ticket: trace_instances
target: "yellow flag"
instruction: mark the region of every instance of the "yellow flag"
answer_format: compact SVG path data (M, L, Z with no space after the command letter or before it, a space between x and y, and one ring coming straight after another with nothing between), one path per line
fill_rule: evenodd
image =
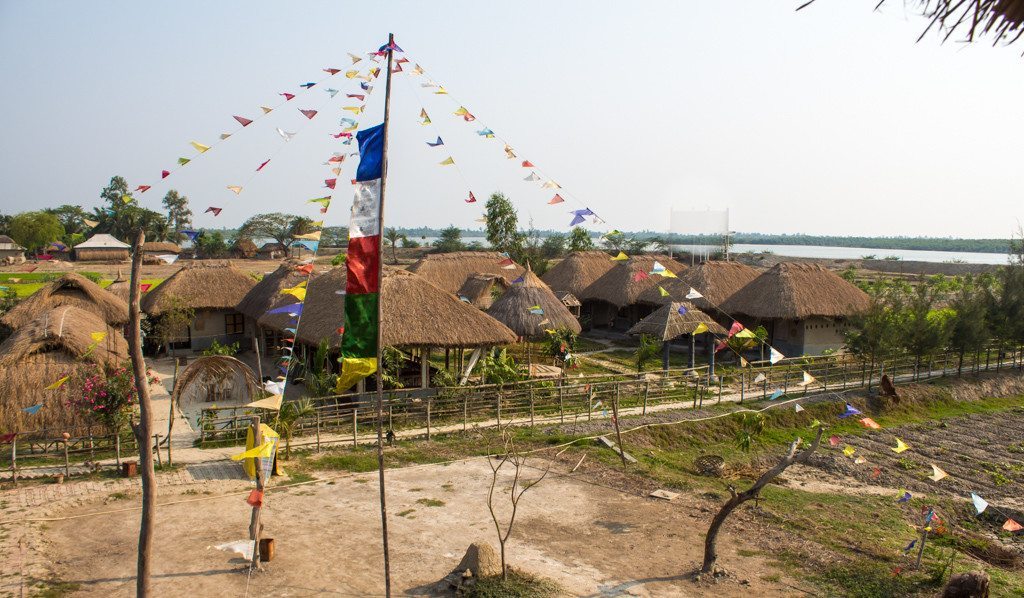
M91 332L90 336L94 342L98 343L103 341L106 337L107 333L105 332Z
M448 94L448 93L442 85L441 88L440 86L438 90L433 93L439 95L444 95Z
M420 65L416 64L415 64L413 68L410 72L413 74L420 75L424 73L424 71Z
M659 271L660 276L667 278L678 278L675 274L670 271L666 269L660 272Z
M620 251L617 256L611 258L612 261L624 261L629 259L629 256L624 253L625 252Z
M745 328L734 335L734 337L739 338L747 338L751 339L756 338L755 334L750 330Z
M369 357L367 358L343 358L341 366L342 370L339 376L335 390L339 395L349 389L360 380L376 372L377 368L376 357Z
M670 296L669 292L659 285L658 287L660 296L662 297L666 297Z
M699 323L692 333L690 333L694 335L708 332L709 330L705 323Z
M272 453L272 448L274 444L272 441L266 441L261 445L232 456L231 459L235 461L240 461L240 460L260 457L261 458L270 457Z
M261 110L266 114L270 113L273 109L269 107L265 106L261 106Z
M902 441L902 440L897 437L895 442L897 443L896 447L890 449L895 453L901 453L911 448Z
M318 227L322 227L324 222L325 221L321 220L319 221L312 221L311 220L310 225Z
M425 109L421 109L420 117L424 120L421 123L422 125L426 125L431 123L432 122L428 114Z
M232 191L237 195L241 193L243 187L234 185L230 185L226 188Z
M70 376L64 376L45 388L45 390L55 390L59 388L65 384L69 380Z
M220 134L220 139L223 140L224 140L230 137L232 135L229 133L224 133Z
M98 221L91 220L87 219L83 219L83 223L92 228L96 227L99 223Z
M296 297L300 301L304 301L306 294L306 281L303 281L294 287L282 289L281 294L288 294Z
M448 157L448 158L438 164L445 166L443 165L454 165L455 163L452 157Z
M313 240L318 241L321 237L321 231L316 231L308 233L299 235L295 235L295 239Z
M274 394L266 398L248 403L244 407L257 408L263 408L273 410L280 410L281 405L283 400L283 396L279 394Z
M928 477L934 481L939 481L949 475L944 471L935 465L931 464L933 470L933 474Z
M121 196L121 200L126 204L131 202L133 198L128 194Z
M195 149L201 153L204 153L210 149L211 147L193 140L190 143Z
M453 114L457 116L464 116L469 114L469 111L464 107L460 106Z
M358 114L362 112L364 108L362 107L364 106L349 106L347 107L343 107L343 110L349 111L355 113L353 114Z
M853 447L848 445L843 449L843 454L847 456L848 457L852 457L854 454L856 449Z
M358 125L353 125L343 129L344 132L349 132L358 129Z
M359 74L359 70L350 70L345 72L345 76L350 79L354 78Z

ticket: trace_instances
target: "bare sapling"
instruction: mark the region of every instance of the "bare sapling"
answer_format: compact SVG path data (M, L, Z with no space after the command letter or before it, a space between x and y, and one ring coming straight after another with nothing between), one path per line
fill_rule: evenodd
M758 498L762 489L780 475L791 465L804 462L818 449L824 429L818 426L815 438L809 447L798 453L798 449L802 443L803 438L798 438L792 442L787 453L779 463L761 475L751 487L743 492L737 493L735 487L729 486L731 496L714 517L706 535L704 555L701 573L708 573L712 572L717 560L716 540L720 530L725 521L738 506L750 500Z
M550 462L538 479L531 481L523 481L521 477L527 461L525 456L518 451L509 424L501 429L502 451L488 459L488 463L492 470L492 478L487 499L489 511L495 526L499 544L502 570L502 579L507 581L508 569L506 562L506 546L514 527L520 501L525 493L543 480L550 470ZM501 470L507 465L513 469L513 478L509 494L511 509L504 530L498 513L495 507L495 492Z

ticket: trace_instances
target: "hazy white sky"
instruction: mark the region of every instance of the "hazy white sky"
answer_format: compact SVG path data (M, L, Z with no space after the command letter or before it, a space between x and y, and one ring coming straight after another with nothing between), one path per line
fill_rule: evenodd
M321 195L330 152L349 150L327 134L339 132L346 92L355 92L358 82L339 75L282 106L161 182L160 171L195 153L188 141L215 142L221 132L237 129L232 114L255 118L305 82L323 78L322 67L352 68L346 53L375 50L392 30L412 63L419 63L479 119L469 124L450 114L456 106L405 73L395 76L387 221L397 226L476 226L486 194L502 189L538 228L566 228L578 204L546 205L553 192L521 179L530 172L504 156L502 141L474 133L488 126L575 197L609 222L593 229L666 230L670 208L731 208L733 230L787 233L1009 237L1024 218L1024 185L1020 141L1024 139L1022 49L915 40L926 23L896 0L874 13L875 0L821 0L798 14L796 0L722 2L352 2L130 1L74 2L2 0L0 4L0 109L6 124L0 151L0 211L13 212L69 203L92 207L111 175L120 174L134 185L152 184L142 203L155 210L167 189L174 188L190 197L198 226L233 226L261 210L316 214L304 200ZM352 189L341 181L326 224L346 224ZM383 76L360 123L368 127L383 118ZM274 131L277 126L300 133L286 145ZM438 128L418 125L420 108L425 107ZM424 142L441 134L447 146L431 150ZM208 205L225 208L220 217L200 214ZM297 108L321 110L310 122ZM450 154L461 168L438 166ZM271 164L253 177L254 168L270 156ZM481 203L465 204L469 187ZM341 179L351 179L354 165L347 163ZM239 197L224 188L245 183ZM332 101L323 87L343 90Z

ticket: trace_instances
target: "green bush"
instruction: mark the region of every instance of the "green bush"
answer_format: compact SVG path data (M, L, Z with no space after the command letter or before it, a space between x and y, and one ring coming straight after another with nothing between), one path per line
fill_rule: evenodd
M220 344L215 338L210 346L201 353L205 356L212 356L216 355L229 356L233 356L240 351L240 343L236 342L229 345Z

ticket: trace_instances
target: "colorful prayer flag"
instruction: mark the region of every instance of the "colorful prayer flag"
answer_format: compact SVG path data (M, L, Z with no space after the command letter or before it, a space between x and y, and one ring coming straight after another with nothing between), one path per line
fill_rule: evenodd
M611 258L612 261L625 261L629 259L629 256L624 253L625 252L620 251L617 255Z
M190 145L191 145L200 153L204 153L210 149L210 146L201 143L193 140L194 141L190 141Z
M190 158L180 157L177 159L177 163L182 166L186 165L190 162ZM124 199L124 197L121 198Z
M287 132L279 127L275 129L277 132L286 142L291 140L297 133L293 132Z
M668 297L670 296L669 292L659 285L658 287L659 291L659 295L662 297Z
M588 208L585 208L580 210L576 210L571 212L574 216L573 220L570 222L569 227L574 226L584 221L586 216L596 215Z
M781 397L784 393L782 389L777 389L769 396L769 400L775 400Z
M897 502L900 503L904 503L909 501L912 497L911 493L908 491L903 491L902 495L898 498Z
M268 159L260 164L256 170L258 172L262 170L262 169L272 160L268 158Z
M56 381L45 388L45 390L54 390L59 388L65 384L69 380L70 376L64 376Z
M795 412L800 412L804 411L804 409L799 403L795 403L794 406Z
M533 168L534 164L528 160L524 160L521 165L522 167Z
M1015 532L1024 529L1024 527L1017 522L1011 518L1008 518L1004 524L1003 523L1002 529L1009 532Z
M785 356L781 352L777 350L773 347L770 347L770 355L769 362L773 365L785 359Z
M989 505L983 498L974 493L971 493L971 498L978 515L986 510Z
M285 99L285 101L289 101L293 99L295 96L294 94L283 92L278 95L282 95Z
M264 114L269 114L271 111L272 113L273 108L265 106L262 106L260 107Z
M476 203L477 201L472 191L471 192L470 190L468 199L465 200L466 203Z
M34 415L43 407L43 403L39 403L28 407L22 408L22 411L30 415Z
M247 126L253 122L253 120L240 116L236 115L232 117L244 127Z
M427 141L426 144L431 147L437 147L445 144L444 143L442 139L439 135L436 141L434 142Z
M929 476L930 479L937 482L948 476L948 474L940 468L934 464L931 465L933 472L931 476Z
M308 118L306 119L311 119L315 117L318 112L317 110L307 109L299 109L300 113L301 113Z
M847 445L843 450L843 454L848 457L852 457L854 454L856 450L855 448L849 445Z
M457 116L461 116L466 122L470 122L475 120L475 116L470 113L465 107L461 106L452 114ZM443 90L443 86L441 89Z
M860 424L867 428L876 430L881 429L881 426L871 418L867 417L858 420Z
M862 415L862 412L861 412L848 403L846 403L844 412L837 417L844 418L849 417L855 415Z
M508 159L515 159L516 155L512 147L507 144L504 147L504 151L506 154Z
M896 447L890 448L893 452L898 454L904 452L910 448L909 446L904 443L901 439L897 437L896 440Z
M243 187L235 185L228 185L227 189L233 192L237 195L241 193Z
M691 286L685 298L691 300L701 298L703 298L703 295L697 291Z
M555 194L553 198L547 202L550 205L554 205L559 203L563 203L565 200L559 195L561 194Z
M705 323L701 322L696 326L691 335L694 335L708 332L710 330Z
M442 161L443 162L438 163L443 166L450 165L454 165L455 163L452 157L449 156L449 157Z

